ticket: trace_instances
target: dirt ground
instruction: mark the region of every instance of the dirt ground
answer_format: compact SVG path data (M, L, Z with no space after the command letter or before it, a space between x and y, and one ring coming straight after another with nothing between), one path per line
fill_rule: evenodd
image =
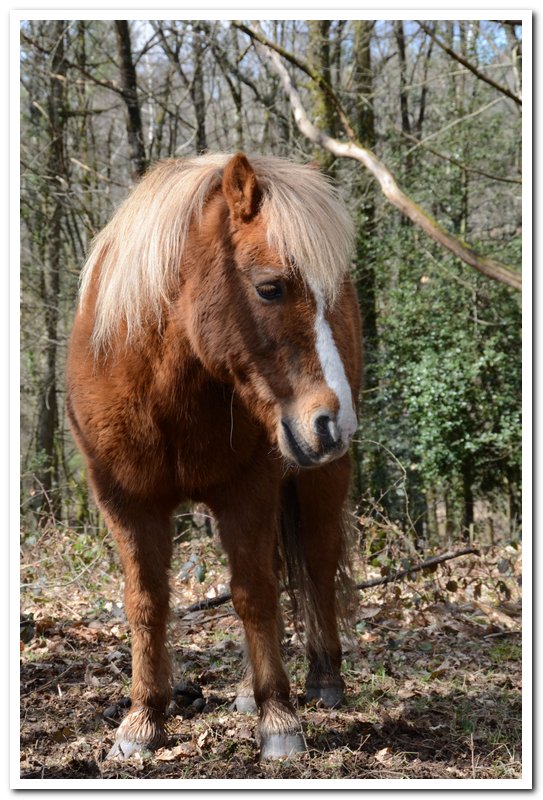
M191 604L227 591L228 575L224 559L215 541L205 536L179 541L171 580L174 591L170 638L178 701L170 707L168 745L152 755L121 762L104 760L128 702L131 669L128 628L122 607L122 581L109 536L56 531L28 538L22 552L21 693L21 779L219 778L379 778L414 779L519 778L521 774L521 641L520 550L516 545L481 549L481 556L469 555L444 563L430 572L413 573L408 579L358 593L358 604L349 637L344 640L344 677L347 689L346 705L338 711L303 705L304 657L301 634L292 624L288 600L284 600L287 625L285 655L308 746L308 754L260 764L255 736L256 718L230 710L242 668L242 638L240 624L229 602L208 610L186 611ZM386 572L375 558L356 565L359 581Z

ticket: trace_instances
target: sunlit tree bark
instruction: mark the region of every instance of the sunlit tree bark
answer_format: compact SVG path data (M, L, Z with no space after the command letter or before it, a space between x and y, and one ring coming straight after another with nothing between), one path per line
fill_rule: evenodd
M129 146L129 156L134 177L140 177L145 172L147 165L143 131L143 127L135 65L133 56L129 25L127 20L115 20L115 27L117 38L120 72L121 94L126 106L127 114L127 131Z

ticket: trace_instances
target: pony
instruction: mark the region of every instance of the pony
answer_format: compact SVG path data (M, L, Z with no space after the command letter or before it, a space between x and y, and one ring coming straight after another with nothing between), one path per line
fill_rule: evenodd
M280 758L307 748L281 655L280 579L287 572L303 607L308 665L305 699L336 707L344 697L338 624L342 613L339 587L347 574L344 511L350 480L349 443L357 427L356 409L362 370L361 327L355 289L349 277L353 225L336 188L317 168L276 157L213 153L192 158L160 161L143 177L96 238L84 268L67 361L67 412L74 438L84 457L91 488L119 551L125 582L124 602L132 640L131 708L117 730L110 757L128 757L137 750L152 750L166 743L165 711L170 698L171 676L166 644L173 513L181 502L205 503L217 520L221 543L228 557L233 605L243 624L248 667L234 705L240 711L257 710L260 758Z

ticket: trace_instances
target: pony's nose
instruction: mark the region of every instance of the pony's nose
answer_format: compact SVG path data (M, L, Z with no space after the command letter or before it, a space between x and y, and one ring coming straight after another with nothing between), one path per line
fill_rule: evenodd
M313 428L318 437L320 444L325 451L333 450L339 445L341 436L334 415L328 411L321 409L314 414L312 421Z

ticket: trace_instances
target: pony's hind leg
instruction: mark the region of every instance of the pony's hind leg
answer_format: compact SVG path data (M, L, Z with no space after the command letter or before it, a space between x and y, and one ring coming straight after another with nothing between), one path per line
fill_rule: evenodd
M213 504L218 519L221 539L228 554L231 573L231 588L233 604L244 626L248 654L251 666L253 682L253 694L259 716L260 758L276 758L304 751L306 747L299 720L290 699L290 683L282 662L277 622L279 603L279 592L277 568L277 533L274 508L269 509L269 495L264 494L260 503L254 485L252 492L239 493L240 506L232 509L232 497L223 505Z
M236 696L233 707L238 712L246 714L257 713L257 707L253 691L253 676L251 664L247 662L242 680L238 683Z
M168 571L171 557L172 541L168 515L132 507L122 513L105 512L107 523L118 547L122 563L125 582L125 609L131 629L132 643L132 674L131 709L117 730L114 744L107 758L126 758L138 751L155 749L165 744L164 715L171 691L169 656L166 649L166 629L169 610L169 594Z
M323 706L334 707L341 705L344 695L344 682L341 676L341 662L342 656L338 625L339 614L336 579L345 550L343 519L343 511L350 480L350 460L346 457L316 470L299 473L296 479L296 488L299 519L298 523L303 547L304 570L308 577L299 589L306 592L305 602L306 646L309 665L306 681L306 702L319 701Z

